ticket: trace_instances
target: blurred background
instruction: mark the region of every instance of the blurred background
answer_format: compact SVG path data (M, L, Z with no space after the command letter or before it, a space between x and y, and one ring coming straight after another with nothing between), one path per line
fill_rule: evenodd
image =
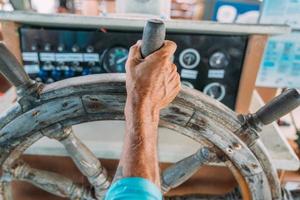
M168 32L167 37L177 43L178 48L174 56L174 61L178 68L181 78L182 84L200 91L209 96L216 99L238 113L243 113L253 112L289 87L300 89L300 0L294 0L0 0L0 10L12 13L11 19L21 13L32 13L51 14L45 17L49 21L57 14L63 14L69 21L74 14L80 16L98 17L104 21L117 16L122 24L127 17L135 17L148 18L152 16L174 20L186 20L187 26L198 20L199 30L193 30L186 26L182 26L175 32ZM24 23L20 19L7 22L5 18L7 13L1 12L0 17L0 40L4 40L33 80L48 84L68 78L93 74L124 72L129 47L137 40L141 38L141 30L124 30L124 26L120 28L111 29L104 26L88 28L57 25L55 20L48 28L49 24L37 23ZM291 170L291 166L299 165L300 147L300 109L298 108L275 123L262 134L266 147L271 150L272 157L275 161L281 183L288 189L300 193L300 171ZM63 161L68 161L64 173L75 174L72 162L63 157L56 157L55 152L59 152L59 156L64 156L62 148L46 140L27 152L27 160L41 168L51 168L59 171ZM224 194L236 186L234 179L225 169L219 169L224 176L220 176L208 166L204 171L187 184L184 189L189 188L200 180L218 180L211 182L210 189L202 188L201 193ZM16 101L16 93L7 80L0 73L0 114ZM95 142L94 136L86 133L94 133L102 128L96 124L77 128L78 134L86 144ZM180 138L174 139L173 135L167 135L163 144L171 145L171 136L174 141L174 149L184 153L177 145L182 144L182 148L198 146L198 143L191 143ZM27 199L32 200L31 195L36 193L37 199L41 199L37 190L30 188L24 190L19 195L22 200L26 199L23 194L27 194ZM123 125L111 123L104 129L103 133L111 132L111 127L124 129ZM289 33L278 35L273 35L278 25L285 30L291 29ZM107 142L103 142L102 146L116 150L109 142L109 136L105 134L98 142L107 136ZM201 32L202 26L208 26L212 32ZM237 102L245 108L242 112L237 108ZM98 151L102 150L97 143L93 150ZM38 151L45 151L47 156L40 156ZM122 135L118 135L117 142L121 143ZM83 55L88 55L89 60L82 59ZM114 166L116 162L112 164L109 160L107 166ZM52 161L52 165L48 165L48 161ZM229 27L235 30L225 30ZM79 61L73 61L79 56ZM225 24L231 26L217 26ZM79 179L81 175L75 175Z
M241 23L246 22L250 22L254 23L257 22L261 5L261 1L255 0L178 0L173 0L171 1L163 1L171 4L170 17L173 19L183 19L206 20L210 20L222 22L237 22ZM10 0L1 0L1 9L8 11L19 10L29 10L41 13L73 13L92 16L103 15L111 13L120 12L126 4L126 2L121 0Z
M260 11L262 7L262 2L257 0L168 0L164 1L167 6L162 6L164 10L160 11L163 18L197 20L206 20L217 21L223 23L257 23L260 15ZM130 4L130 0L127 2L123 0L0 0L0 9L6 11L16 11L21 10L33 12L53 14L56 13L74 14L90 16L102 16L113 15L117 13L125 13L127 8L125 7ZM0 95L9 88L9 84L0 76ZM141 13L141 10L129 10L133 13ZM0 33L0 39L1 37L1 31Z

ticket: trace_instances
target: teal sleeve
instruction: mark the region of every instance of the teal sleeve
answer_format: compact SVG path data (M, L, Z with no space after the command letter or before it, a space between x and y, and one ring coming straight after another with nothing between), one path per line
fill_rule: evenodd
M146 179L135 177L128 177L130 178L125 178L121 179L116 182L111 186L106 194L105 200L162 200L162 195L158 187L148 180Z

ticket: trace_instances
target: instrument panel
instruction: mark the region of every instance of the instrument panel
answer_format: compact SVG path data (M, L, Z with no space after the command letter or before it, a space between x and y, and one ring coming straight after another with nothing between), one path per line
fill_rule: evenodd
M46 83L50 83L71 77L105 73L124 73L130 46L136 43L136 41L142 38L142 32L138 31L113 30L103 29L82 29L24 26L19 29L20 34L22 57L26 72L35 80ZM172 32L167 32L167 39L176 42L178 47L173 58L181 78L182 84L201 91L210 96L220 101L234 110L239 84L248 37L240 35L219 35Z

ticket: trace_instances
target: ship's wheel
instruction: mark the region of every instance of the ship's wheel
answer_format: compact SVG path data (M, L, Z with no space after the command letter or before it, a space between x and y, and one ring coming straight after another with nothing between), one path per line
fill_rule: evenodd
M126 97L125 80L124 74L108 74L94 75L68 79L47 85L42 85L31 80L10 52L1 43L0 48L0 70L17 89L18 99L14 106L0 116L0 163L1 169L0 199L7 200L13 200L11 182L19 180L28 182L55 195L72 199L81 200L102 199L110 186L112 177L108 177L105 169L97 158L73 133L71 126L87 122L106 120L124 120L123 111ZM183 159L161 172L162 191L165 193L181 184L188 179L204 165L212 163L218 163L226 165L237 180L242 197L246 200L282 200L281 190L276 171L272 165L270 158L259 138L258 130L260 125L269 123L299 105L299 93L295 90L288 91L255 114L245 116L239 115L217 101L193 89L183 87L179 94L169 107L161 111L160 118L160 126L167 128L192 139L199 143L199 149L195 149L195 154ZM31 168L30 166L19 159L23 152L42 137L47 137L58 140L64 147L82 174L86 176L93 189L91 190L75 183L62 175ZM279 108L284 102L285 108Z

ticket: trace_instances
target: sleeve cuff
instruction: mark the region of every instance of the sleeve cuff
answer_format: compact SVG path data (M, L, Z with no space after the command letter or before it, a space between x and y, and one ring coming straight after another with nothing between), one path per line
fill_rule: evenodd
M134 200L162 200L162 196L161 192L157 186L148 180L143 178L135 177L127 177L129 178L124 178L119 180L113 184L112 185L109 189L106 195L105 200L125 200L129 199Z

